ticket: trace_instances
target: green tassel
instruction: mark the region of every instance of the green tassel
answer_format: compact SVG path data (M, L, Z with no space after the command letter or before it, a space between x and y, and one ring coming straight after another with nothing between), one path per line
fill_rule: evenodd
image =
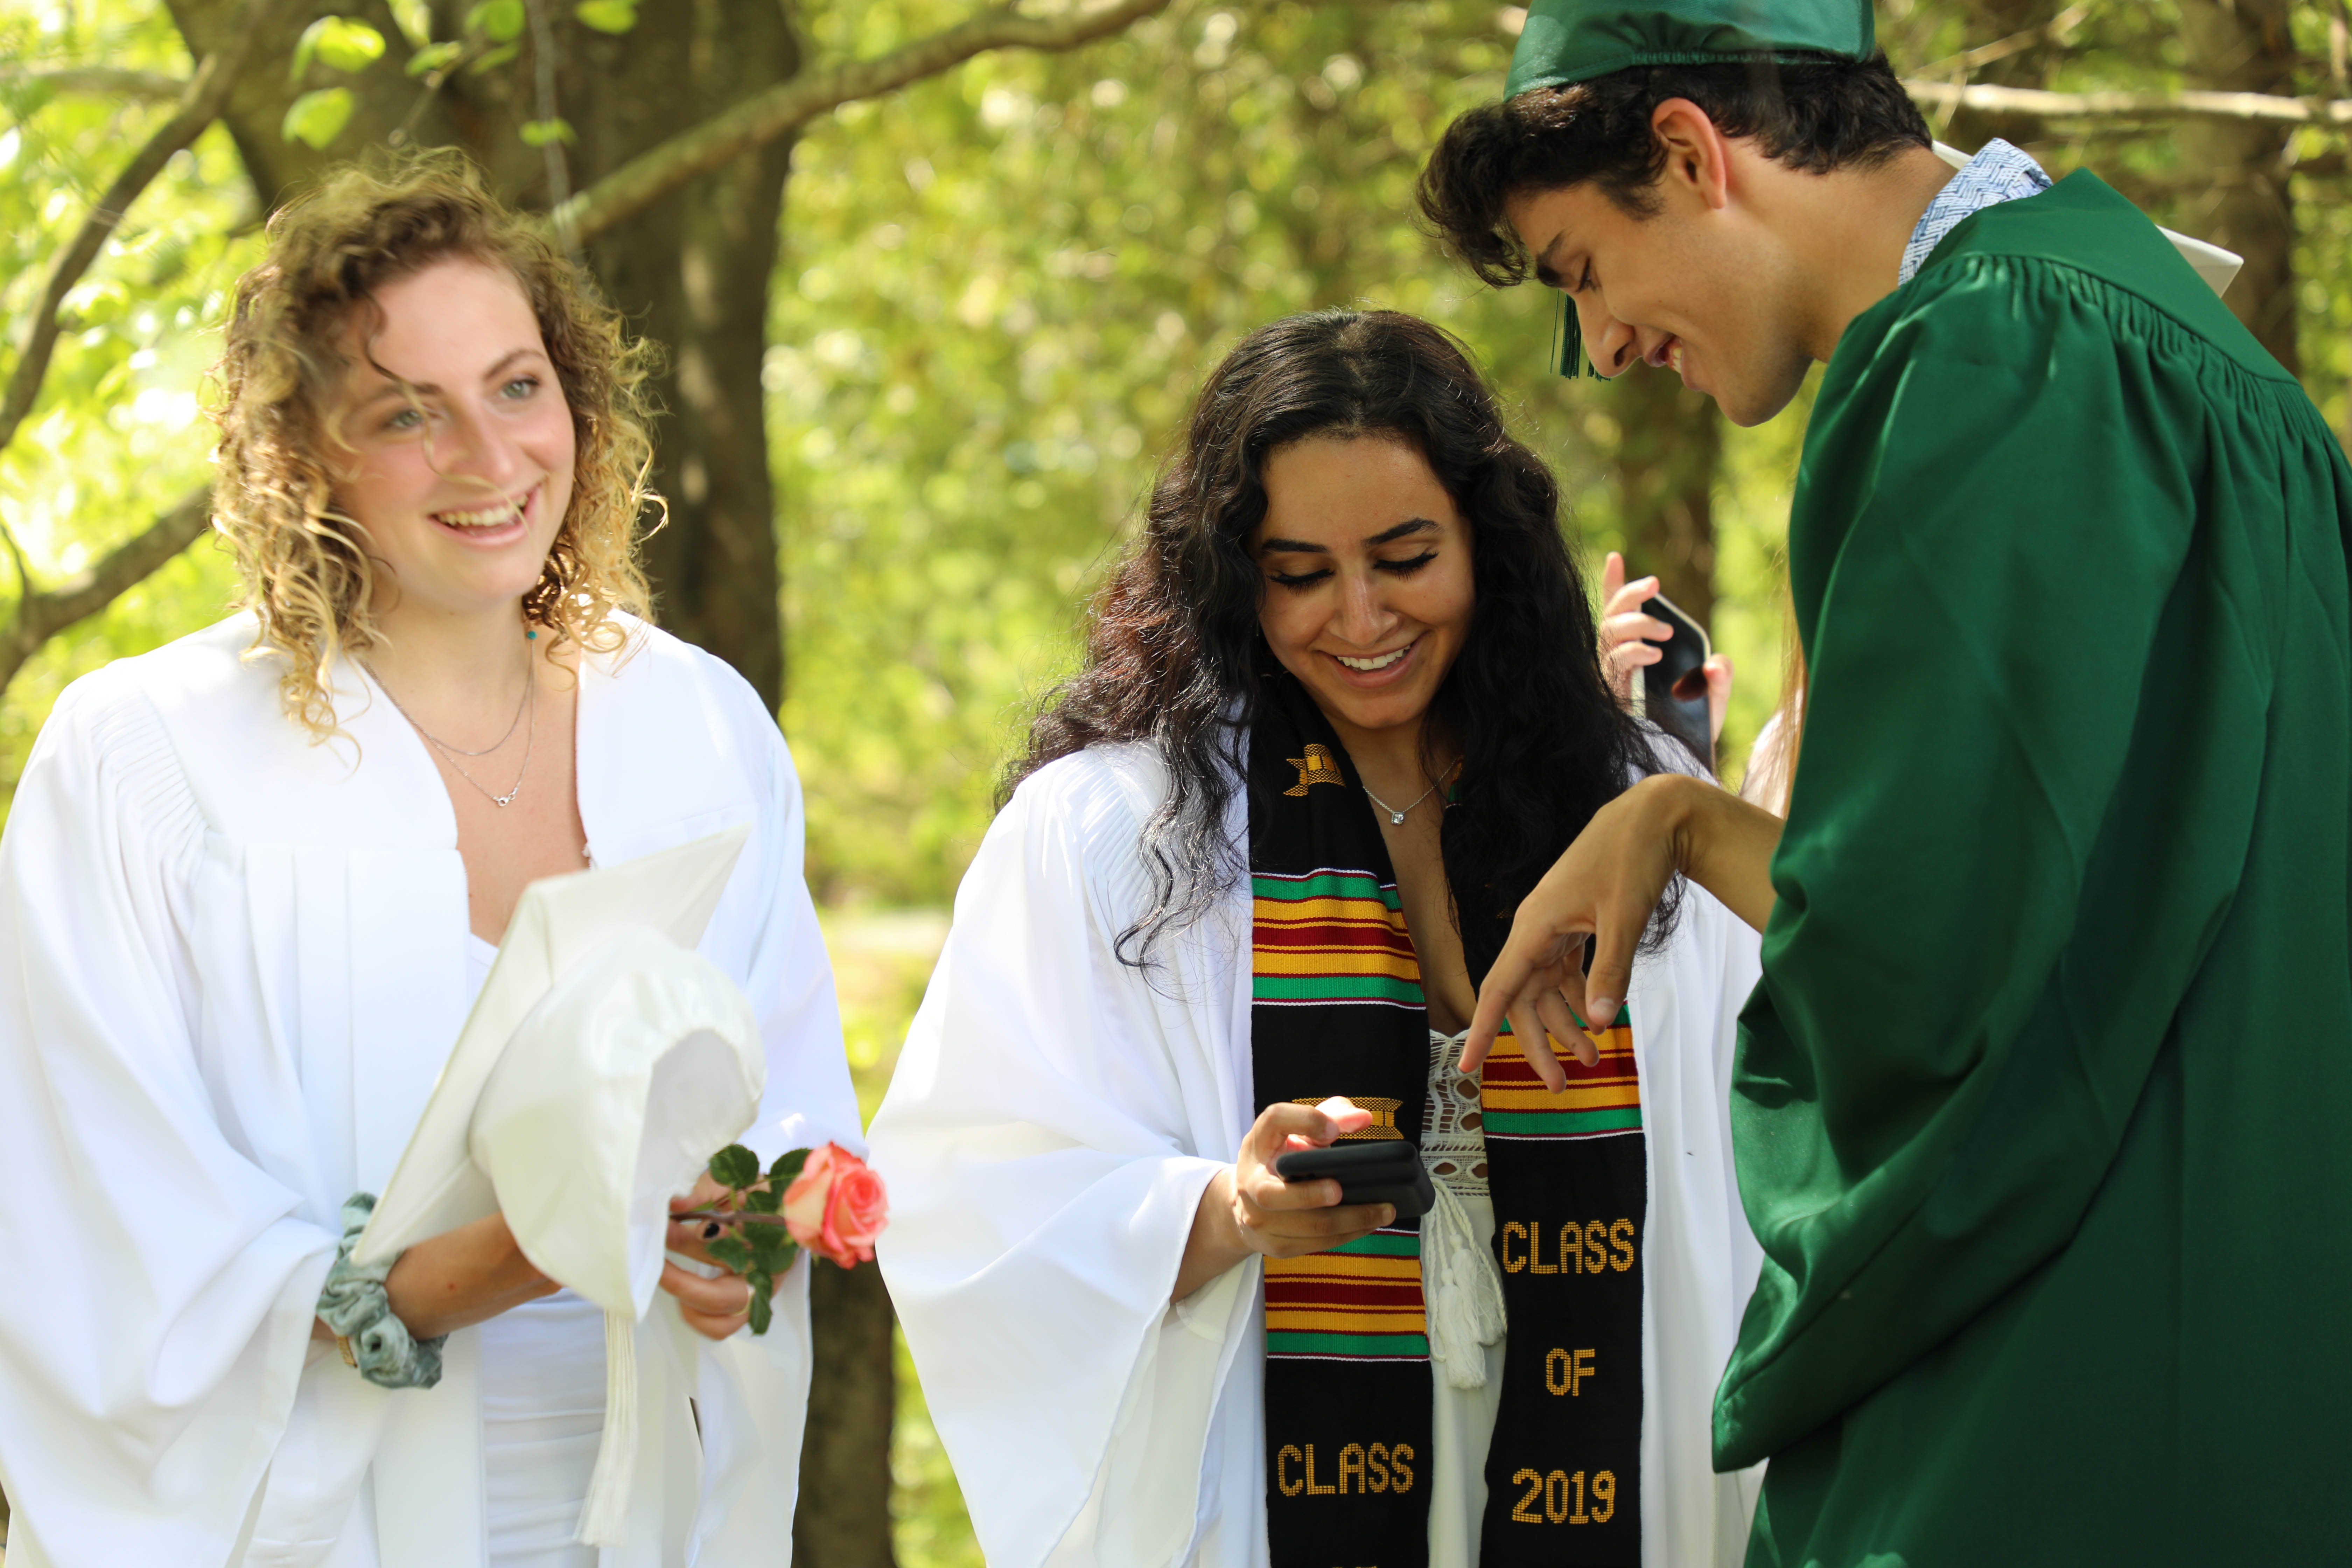
M1565 291L1555 291L1556 316L1549 362L1558 374L1570 378L1583 376L1602 379L1585 351L1581 337L1580 318Z

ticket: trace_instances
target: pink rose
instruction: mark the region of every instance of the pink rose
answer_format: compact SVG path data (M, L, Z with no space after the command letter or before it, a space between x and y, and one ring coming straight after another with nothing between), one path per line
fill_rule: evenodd
M836 1144L829 1143L811 1151L802 1171L786 1190L782 1209L788 1231L798 1244L844 1268L874 1258L873 1242L887 1223L887 1196L882 1179L860 1159Z

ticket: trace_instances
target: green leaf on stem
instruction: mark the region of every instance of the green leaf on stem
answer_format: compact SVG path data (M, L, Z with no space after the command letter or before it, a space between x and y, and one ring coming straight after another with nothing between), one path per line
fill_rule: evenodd
M759 1181L761 1173L756 1155L741 1144L730 1144L712 1156L709 1168L712 1178L722 1185L740 1190L751 1187Z
M455 40L426 45L412 55L404 68L410 78L421 78L453 66L463 54L464 45Z
M617 35L632 31L637 20L635 0L583 0L574 7L574 15L583 25L602 32Z
M362 21L331 15L320 17L305 29L295 47L290 79L299 82L314 58L331 69L346 73L359 72L384 55L385 39L376 28Z
M478 30L494 41L503 43L518 39L526 25L526 12L523 0L481 0L467 11L465 26L467 30Z
M566 120L556 118L527 121L520 128L520 138L527 145L541 147L551 142L561 142L568 144L576 142L576 134Z
M744 1194L741 1206L748 1211L771 1215L778 1214L782 1208L782 1190L772 1183L765 1186L753 1189Z
M799 1247L782 1227L769 1226L748 1227L754 1267L772 1274L779 1274L788 1268Z
M520 52L520 44L509 42L494 47L473 61L467 68L469 75L480 76L517 58Z
M752 1289L748 1307L748 1322L753 1335L764 1335L772 1325L773 1314L771 1294L773 1289L773 1280L762 1274L747 1275L747 1281Z
M289 105L281 122L281 134L286 141L302 142L317 150L324 150L337 139L350 121L355 106L352 92L347 88L339 87L303 93Z
M711 1259L739 1273L753 1266L755 1255L750 1244L740 1237L730 1235L721 1237L706 1244L705 1251Z
M771 1185L781 1192L800 1175L812 1152L809 1148L792 1150L780 1155L770 1168L769 1178Z

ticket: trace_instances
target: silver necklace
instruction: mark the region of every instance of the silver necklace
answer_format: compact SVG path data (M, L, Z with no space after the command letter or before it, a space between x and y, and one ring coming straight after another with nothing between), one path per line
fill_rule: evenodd
M1390 815L1391 825L1403 825L1408 814L1437 791L1438 785L1433 783L1423 795L1402 808L1397 808L1381 798L1367 785L1359 784L1372 803Z
M423 727L379 679L377 683L395 708L418 733L443 753L452 768L475 789L500 809L509 805L520 794L535 745L535 718L536 678L530 667L530 645L527 640L525 657L526 692L515 720L499 742L479 752L466 752L451 746ZM526 752L513 786L503 795L497 794L473 777L457 759L460 756L479 757L501 748L528 712L533 720L526 732Z
M432 734L402 710L403 714L421 734L446 753L471 758L484 757L503 748L522 721L527 708L535 697L535 682L530 667L527 643L525 672L526 690L518 706L508 731L489 747L473 751L458 748ZM395 709L399 707L397 700L394 699Z

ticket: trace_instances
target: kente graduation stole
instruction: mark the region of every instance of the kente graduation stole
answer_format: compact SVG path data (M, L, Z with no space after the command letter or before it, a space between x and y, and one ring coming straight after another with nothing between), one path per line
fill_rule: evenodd
M1507 1035L1485 1068L1479 1091L1509 1327L1496 1426L1484 1466L1488 1491L1479 1556L1483 1568L1639 1567L1642 1268L1647 1196L1640 1101L1627 1021L1621 1016L1594 1069L1568 1059L1570 1091L1551 1096ZM1419 970L1384 843L1342 747L1303 689L1285 673L1271 681L1250 740L1250 868L1254 892L1252 1043L1255 1109L1344 1095L1376 1117L1357 1137L1419 1141L1429 1091L1430 1036ZM1323 1255L1265 1262L1265 1481L1272 1568L1427 1568L1433 1389L1421 1279L1421 1221L1410 1219Z

